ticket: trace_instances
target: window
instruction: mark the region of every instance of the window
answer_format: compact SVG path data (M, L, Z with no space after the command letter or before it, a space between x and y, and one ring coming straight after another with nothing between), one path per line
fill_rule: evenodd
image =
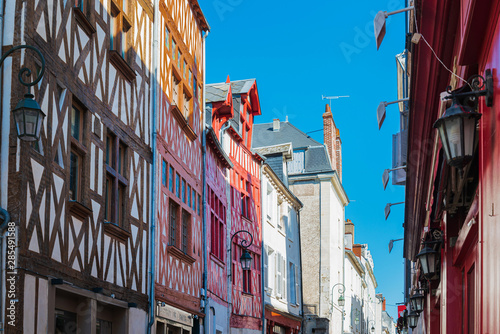
M55 325L56 333L61 333L76 334L78 329L77 315L76 313L55 308Z
M90 17L91 9L92 8L90 2L90 0L75 0L75 7L78 7L85 16Z
M181 209L180 205L175 202L172 199L169 204L169 245L174 246L182 251L186 254L188 253L189 237L190 233L191 219L191 215L185 210Z
M179 199L180 197L180 176L177 172L176 174L176 195Z
M96 334L112 334L112 322L110 321L105 320L101 319L98 318L96 322Z
M125 59L128 48L127 38L131 25L127 16L128 8L128 0L111 0L111 28L110 49L116 51L121 57Z
M169 191L173 193L173 188L174 184L173 179L174 181L174 170L172 166L170 166L169 169L169 178L168 182L169 187Z
M70 200L82 202L83 175L83 169L84 161L87 151L84 142L84 128L86 111L80 106L74 103L71 110L71 120L70 131L71 135L70 164L70 173L69 194Z
M167 164L165 160L162 160L162 184L165 188L167 185Z
M177 245L177 240L178 220L177 216L179 207L175 202L171 201L170 200L169 211L169 244L174 246Z
M282 199L278 199L277 218L277 228L282 232L284 231L284 227L286 223L287 218L284 214L284 206Z
M225 222L226 208L215 194L211 188L208 188L209 203L210 209L211 235L211 253L223 262L224 262L225 238L226 233L225 226Z
M183 210L182 211L182 234L181 247L180 247L184 253L188 253L188 247L189 239L188 241L189 229L191 217L187 211Z
M106 138L106 177L105 200L105 220L121 227L125 229L125 213L128 181L126 177L126 171L128 166L127 153L127 147L119 139L119 138L109 131Z
M242 178L241 181L241 190L242 188L241 195L241 214L246 218L250 219L250 201L251 187L250 182L247 181Z
M267 186L267 193L266 204L267 218L270 223L272 223L273 211L274 213L273 207L274 209L273 202L273 198L272 193L273 195L273 189L271 185L271 184L268 183Z
M275 261L276 263L275 256L275 252L271 247L267 246L267 249L264 255L264 266L265 270L264 275L264 280L265 287L269 294L271 294L275 288L276 274Z
M182 182L181 193L182 202L185 203L186 203L186 182L183 178Z

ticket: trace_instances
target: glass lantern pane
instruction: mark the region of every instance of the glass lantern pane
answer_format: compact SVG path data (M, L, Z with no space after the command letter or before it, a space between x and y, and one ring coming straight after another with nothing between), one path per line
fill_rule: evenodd
M450 158L453 159L457 157L463 157L462 144L461 140L463 140L461 128L462 124L462 117L454 117L446 120L444 125L446 128L450 152Z
M36 128L36 132L35 134L36 138L40 138L40 134L42 126L43 121L44 119L43 115L40 114L38 118L38 120Z
M38 123L38 117L39 113L37 111L29 109L25 109L25 125L26 135L35 136Z
M421 267L424 274L425 275L429 274L428 273L429 268L428 266L427 255L423 256L421 256L420 259Z
M435 264L436 255L433 251L432 253L429 253L426 255L428 267L428 273L430 274L434 274L436 270L436 262Z
M441 139L442 146L445 151L445 153L447 160L451 160L450 153L448 142L448 137L447 139L445 128L443 123L441 123L438 129L439 131L439 135Z
M476 126L476 119L473 117L467 117L463 119L464 127L464 149L465 147L464 155L467 156L472 156L473 154L474 142L475 138Z
M16 110L16 112L14 114L18 136L23 136L25 131L24 126L24 114L22 110Z

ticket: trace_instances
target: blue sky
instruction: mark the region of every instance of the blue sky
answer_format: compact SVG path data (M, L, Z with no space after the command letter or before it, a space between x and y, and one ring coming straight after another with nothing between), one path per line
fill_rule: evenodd
M350 97L332 101L332 112L343 143L343 183L351 202L346 209L346 217L356 225L355 242L368 244L375 263L375 274L379 285L376 292L383 293L387 300L389 314L395 319L397 314L395 304L403 301L403 242L396 242L391 254L387 253L389 240L403 237L404 205L393 206L388 221L383 220L385 204L404 201L404 187L390 185L383 191L381 178L383 170L392 166L392 135L399 131L399 113L396 105L388 106L385 123L379 132L376 119L376 109L380 101L392 101L397 99L397 76L395 55L404 50L404 14L392 15L387 22L387 34L378 52L373 35L373 17L380 10L393 10L406 7L404 0L315 1L309 3L302 1L198 0L211 28L206 47L208 83L223 82L229 74L232 80L256 78L263 114L255 119L256 123L271 122L273 118L285 119L288 115L289 121L305 132L322 129L322 117L327 101L321 99L322 95L329 96L349 95ZM322 144L324 134L320 131L310 135Z

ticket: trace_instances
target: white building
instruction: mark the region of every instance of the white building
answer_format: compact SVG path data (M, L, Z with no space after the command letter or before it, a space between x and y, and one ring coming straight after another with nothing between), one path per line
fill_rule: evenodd
M304 205L301 213L300 232L302 259L302 280L308 283L303 285L304 311L303 333L331 333L340 334L342 330L342 308L338 306L338 293L333 297L337 288L343 284L344 246L344 209L349 201L342 185L342 165L341 142L338 130L335 124L328 104L323 115L324 144L317 142L288 122L275 121L271 124L260 124L254 125L253 147L258 147L291 143L293 152L293 159L287 162L287 169L282 170L287 176L290 189Z
M283 174L283 167L287 160L291 158L291 144L285 144L255 150L266 157L266 162L263 166L261 183L262 195L262 210L264 255L264 292L266 332L271 333L299 333L302 324L301 263L299 225L299 211L302 207L302 203L291 192L286 185L286 174Z

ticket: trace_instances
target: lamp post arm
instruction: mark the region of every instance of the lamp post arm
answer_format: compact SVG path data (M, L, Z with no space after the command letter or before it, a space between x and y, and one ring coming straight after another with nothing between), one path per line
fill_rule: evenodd
M232 246L232 241L234 237L238 234L242 232L247 233L250 237L250 242L244 239L241 240L241 244L240 244L243 248L248 249L253 243L253 238L252 234L248 231L244 230L240 230L240 231L235 232L231 238L231 244Z
M387 17L391 15L397 14L403 12L409 11L414 9L414 6L412 6L398 10L390 12L385 12L385 16Z
M336 284L332 286L331 297L331 308L330 312L333 312L333 293L336 286L340 285L342 287L339 287L339 294L343 295L345 292L345 285L342 283L336 283Z
M383 103L387 106L388 105L402 102L409 101L409 98L405 98L401 99L389 102L385 102Z
M28 45L19 45L9 50L4 54L2 56L0 60L0 66L2 66L4 60L14 52L21 49L28 49L36 52L41 61L42 64L40 72L34 81L30 82L24 81L22 77L24 75L27 77L31 76L31 70L25 67L21 68L18 75L19 82L23 85L29 87L36 85L42 78L45 70L45 60L43 56L40 51L36 48L32 46Z

